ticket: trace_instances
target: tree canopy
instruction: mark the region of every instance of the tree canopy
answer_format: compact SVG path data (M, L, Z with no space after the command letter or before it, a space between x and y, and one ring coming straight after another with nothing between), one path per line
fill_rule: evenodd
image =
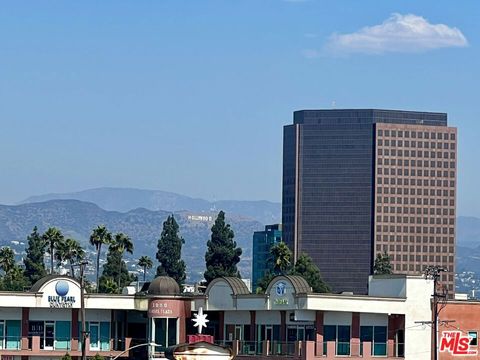
M99 292L107 293L108 292L119 292L124 287L130 284L135 278L129 273L125 262L123 259L124 252L127 251L133 254L133 244L130 238L126 234L120 233L115 235L114 240L109 243L106 263L103 266L103 270L102 275L99 279ZM115 288L112 286L112 282L116 284Z
M46 245L47 252L50 256L50 274L54 274L54 264L55 252L63 241L64 241L64 237L62 233L58 228L54 227L49 227L42 236L42 239L45 241Z
M9 247L2 247L0 250L0 267L4 274L0 278L0 290L9 291L21 291L28 287L28 280L25 278L23 270L16 264L15 259L15 254L13 250Z
M153 267L153 263L152 259L148 256L141 256L138 261L137 265L143 268L143 281L145 281L146 280L146 276L147 270L152 268Z
M389 254L385 251L382 253L378 253L374 262L374 275L392 274L392 267Z
M234 240L234 233L229 224L226 224L225 219L225 213L220 211L211 230L211 238L207 243L207 250L205 256L206 266L206 270L204 274L205 279L208 284L216 278L225 276L230 277L240 277L240 274L237 268L242 253L242 249L238 247L236 242Z
M312 288L313 292L318 293L326 293L331 292L330 287L324 281L321 276L320 270L318 268L313 262L310 256L303 254L297 259L297 261L290 275L299 275L303 277L308 283Z
M313 292L320 293L326 293L331 291L330 287L325 283L317 266L313 262L311 258L305 254L301 255L293 267L291 265L291 251L285 243L281 242L272 246L270 251L271 255L271 262L273 263L272 270L266 273L265 276L258 280L256 292L261 293L265 292L269 284L274 277L278 275L298 275L304 278L312 288Z
M96 282L97 292L99 289L99 283L100 261L101 251L102 245L106 244L110 244L112 241L112 236L111 234L104 225L100 225L93 230L89 240L91 245L95 247L97 253L96 256Z
M160 264L157 268L157 276L167 275L175 279L179 286L182 286L186 278L186 267L185 263L181 258L182 245L184 244L184 239L179 234L179 227L173 215L169 215L163 224L163 228L159 241L158 239L156 257Z
M25 275L29 283L32 285L37 281L46 275L46 272L44 260L44 255L46 247L46 244L39 233L37 227L35 226L32 231L32 232L27 238L28 243L26 250L26 255L23 261L25 268Z

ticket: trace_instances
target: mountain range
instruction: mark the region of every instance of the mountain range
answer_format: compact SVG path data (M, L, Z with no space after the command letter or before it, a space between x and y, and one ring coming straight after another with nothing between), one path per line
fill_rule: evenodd
M210 229L217 214L216 212L204 212L204 218L193 218L201 220L192 220L191 212L185 211L172 212L159 210L155 211L139 208L127 212L109 211L103 209L93 203L76 200L50 200L50 201L30 203L12 206L0 205L0 245L8 245L13 247L18 254L24 250L27 236L36 225L42 233L50 226L55 226L61 229L64 234L79 240L88 252L91 261L94 257L94 248L88 244L88 238L93 228L100 224L104 224L112 233L123 232L129 235L134 242L135 248L133 257L130 256L131 263L143 255L155 257L157 241L162 230L162 225L167 216L173 213L180 227L180 234L185 240L182 255L187 264L189 281L197 281L201 279L204 269L204 256L206 249L206 244L210 236ZM234 231L237 244L243 249L242 260L239 265L239 269L243 277L249 277L251 264L251 242L253 231L263 230L263 224L251 218L226 213L226 219Z
M103 209L111 211L127 212L138 208L142 208L155 211L161 210L170 212L185 211L196 212L201 213L222 210L228 213L236 214L252 218L264 224L273 224L281 221L281 204L262 200L258 201L244 201L232 200L210 201L203 199L190 197L174 193L157 190L149 190L130 188L113 188L103 187L76 192L66 193L55 193L29 197L21 202L20 204L49 201L50 200L77 200L94 203Z
M93 256L93 248L88 245L88 238L92 229L99 224L104 224L113 232L126 232L135 242L136 249L131 262L142 255L154 257L163 222L169 214L173 213L179 224L181 234L185 240L183 256L187 264L189 281L196 281L201 279L204 268L204 258L206 243L210 236L210 229L219 210L224 210L234 231L237 244L244 250L239 267L243 277L250 277L252 249L251 239L254 231L262 230L265 224L281 222L281 204L265 201L241 201L229 200L213 202L164 191L114 188L99 188L72 193L40 195L28 198L17 205L0 205L0 245L14 246L19 253L23 250L26 237L36 225L41 232L50 226L57 226L67 235L80 240ZM480 218L462 216L457 218L457 273L471 271L480 276Z

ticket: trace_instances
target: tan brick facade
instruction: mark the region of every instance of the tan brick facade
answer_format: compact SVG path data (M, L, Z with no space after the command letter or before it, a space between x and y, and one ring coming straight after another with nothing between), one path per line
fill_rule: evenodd
M454 294L456 197L457 128L438 126L431 126L377 123L376 128L375 152L374 249L375 254L385 251L390 255L394 273L420 274L427 265L436 265L445 267L449 271L442 274L441 282L448 286L449 294Z

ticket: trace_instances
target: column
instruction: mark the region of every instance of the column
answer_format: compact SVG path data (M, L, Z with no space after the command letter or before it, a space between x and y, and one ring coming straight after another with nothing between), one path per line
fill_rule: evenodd
M21 335L21 349L24 350L28 350L29 346L28 336L29 330L29 308L22 308L22 314Z
M323 329L324 323L324 312L322 311L316 311L316 320L315 324L316 330L316 340L315 338L317 353L316 351L316 356L322 356L323 354L323 338L324 332L323 334L324 328Z
M257 329L256 322L256 311L250 311L250 337L249 341L256 341L256 327Z
M216 340L225 340L224 333L224 326L225 328L224 319L224 311L220 311L219 314L219 339Z
M360 352L360 315L358 312L354 312L353 314L352 312L352 337L350 342L351 346L350 352L352 357L353 356L359 356Z
M280 311L280 340L281 342L285 342L286 338L286 311Z
M79 309L72 309L71 316L71 334L72 338L71 343L71 349L75 352L78 348L79 340L80 336L79 331L79 318L78 320Z

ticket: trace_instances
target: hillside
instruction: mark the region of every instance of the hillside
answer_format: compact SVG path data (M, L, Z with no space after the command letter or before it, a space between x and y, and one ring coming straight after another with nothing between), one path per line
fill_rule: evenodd
M31 203L13 206L0 205L0 245L10 245L18 252L23 251L25 239L34 226L38 226L40 231L44 231L48 226L57 226L66 234L80 240L85 247L92 253L88 254L93 257L93 247L88 245L88 238L92 229L99 224L105 224L111 232L123 232L129 235L135 242L134 259L146 254L153 257L156 251L156 244L161 232L163 222L171 211L155 211L139 208L127 212L107 211L92 203L76 200L51 200L51 201ZM204 270L204 256L212 222L194 221L188 219L190 212L184 211L174 212L180 227L181 234L185 240L184 250L182 255L187 264L189 281L199 280ZM244 217L227 213L227 219L235 233L235 237L238 244L243 250L242 260L240 264L240 269L243 277L249 277L251 264L251 241L253 232L264 227L260 222ZM216 213L208 212L204 214L212 216L215 220Z
M148 190L129 188L108 188L104 187L71 193L49 194L30 197L21 202L21 204L38 202L43 202L51 200L71 199L94 203L103 209L113 211L125 212L139 208L143 208L155 211L163 210L164 211L175 212L187 210L191 212L206 213L213 211L223 210L227 213L238 214L252 218L264 224L279 223L281 220L281 204L265 201L247 201L225 200L212 202L202 199L194 198L174 193L156 190Z

